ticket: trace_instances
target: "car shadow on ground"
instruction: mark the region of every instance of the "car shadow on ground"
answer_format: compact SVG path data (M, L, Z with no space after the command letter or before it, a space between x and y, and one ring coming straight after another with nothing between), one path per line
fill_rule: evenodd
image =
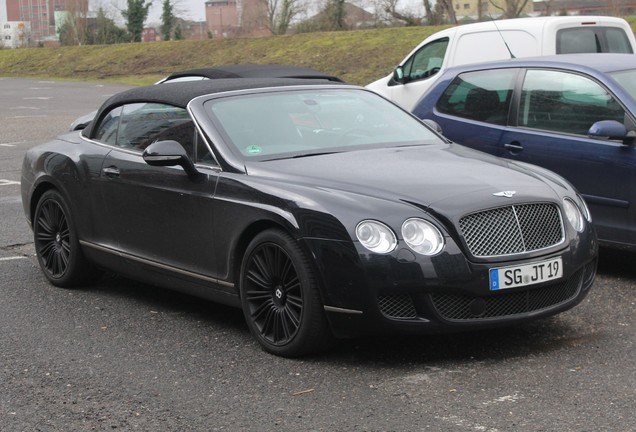
M601 248L599 251L599 261L598 270L599 274L636 280L636 252L615 249Z
M429 364L441 362L493 361L544 353L567 348L569 346L586 342L581 339L596 337L582 332L570 311L560 315L519 325L476 331L438 334L377 336L340 340L327 352L303 358L302 361L321 363L349 363L362 366L376 367L381 364L390 367L398 367L416 364ZM246 339L251 339L241 310L181 293L137 282L120 276L106 275L101 281L90 288L90 292L119 301L123 299L148 308L166 313L179 315L180 319L204 322L209 325L211 332L220 331L228 332L230 337L237 337L237 343L245 344ZM251 348L259 351L255 340ZM264 357L271 355L263 352Z
M216 328L220 327L237 330L244 334L249 333L241 310L233 307L203 299L176 291L139 282L117 275L108 273L98 282L86 289L105 298L121 300L125 299L130 302L155 311L184 317L184 319L208 322Z
M400 336L387 336L369 337L340 341L337 348L325 356L325 359L349 362L353 364L381 364L391 367L418 364L429 364L443 362L495 361L541 354L566 348L571 345L581 343L581 337L571 323L559 317L553 317L530 323L494 329L453 333Z

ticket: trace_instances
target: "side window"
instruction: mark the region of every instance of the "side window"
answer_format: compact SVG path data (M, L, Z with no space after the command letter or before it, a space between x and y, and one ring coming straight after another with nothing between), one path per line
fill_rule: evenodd
M442 38L426 45L413 55L404 65L404 70L406 81L413 81L423 79L433 75L438 72L442 65L449 42L449 38Z
M521 94L518 125L531 128L587 136L588 131L592 124L601 120L615 120L623 123L625 119L625 112L618 102L602 87L597 83L588 78L576 74L556 71L542 70L529 70L526 74Z
M121 116L122 111L122 107L117 107L109 112L103 119L100 124L95 134L94 139L103 143L115 145L117 141L117 133Z
M200 163L217 165L217 163L210 151L204 140L199 133L196 133L195 139L196 143L195 148L196 146L196 162Z
M151 103L138 103L124 105L118 132L116 145L123 148L142 151L155 141L166 140L176 140L186 149L191 158L194 158L194 150L195 130L194 123L185 109L163 104Z
M514 84L519 69L504 69L502 70L493 70L464 73L455 78L440 98L437 104L437 108L440 112L465 118L504 126L507 122L508 112Z

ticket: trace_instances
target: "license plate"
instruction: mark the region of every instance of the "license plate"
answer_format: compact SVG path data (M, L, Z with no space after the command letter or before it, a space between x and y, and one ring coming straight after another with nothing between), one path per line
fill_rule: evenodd
M522 265L490 269L490 290L493 291L536 284L561 278L563 274L561 257L558 258Z

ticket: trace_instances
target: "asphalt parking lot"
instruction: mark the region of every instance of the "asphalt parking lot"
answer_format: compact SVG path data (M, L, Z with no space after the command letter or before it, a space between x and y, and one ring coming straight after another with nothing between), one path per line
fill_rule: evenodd
M124 86L0 78L0 222L0 431L88 431L99 430L182 431L188 430L267 431L602 431L636 431L636 254L602 250L599 275L591 293L581 305L556 317L518 327L474 333L417 337L380 337L343 341L331 353L299 360L278 358L261 351L249 333L240 311L112 276L86 289L68 290L51 287L37 268L30 231L22 213L19 184L22 157L26 149L65 130L73 119L96 108L100 102Z

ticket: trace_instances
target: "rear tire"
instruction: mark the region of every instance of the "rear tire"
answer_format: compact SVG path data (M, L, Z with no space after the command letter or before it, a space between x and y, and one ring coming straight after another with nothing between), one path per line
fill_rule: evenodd
M274 354L286 357L296 357L324 350L332 343L333 337L328 327L319 293L318 283L310 261L306 255L290 235L280 230L272 229L258 234L248 246L242 264L240 278L240 292L243 311L248 327L263 349Z
M44 274L53 285L64 287L72 287L83 284L101 275L101 272L95 270L83 255L78 239L75 225L68 206L62 195L57 190L49 190L43 194L37 205L33 220L34 243L39 264Z

